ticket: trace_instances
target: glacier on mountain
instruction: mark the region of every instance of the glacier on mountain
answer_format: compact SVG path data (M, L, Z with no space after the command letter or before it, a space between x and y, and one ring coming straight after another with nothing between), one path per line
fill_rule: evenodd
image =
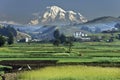
M30 23L33 25L41 24L44 25L59 25L57 24L62 25L66 25L78 23L83 23L87 22L87 19L84 17L79 13L77 13L73 11L66 11L63 9L57 6L49 6L51 7L47 7L42 15L38 15L40 16L40 18L38 17L37 19L33 20L32 19Z

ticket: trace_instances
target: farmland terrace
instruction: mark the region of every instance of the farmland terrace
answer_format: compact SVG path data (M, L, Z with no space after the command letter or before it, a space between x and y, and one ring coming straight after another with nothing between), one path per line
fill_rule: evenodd
M9 66L11 66L13 71L15 71L19 69L20 67L23 68L23 66L25 70L28 66L29 65L32 69L37 68L43 67L46 66L51 66L56 65L57 61L58 60L2 60L4 61L0 61L0 65ZM9 71L11 71L11 69L4 68L6 72Z
M6 66L10 66L13 68L9 69L11 68L4 68L2 69L6 72L11 72L12 70L12 72L16 71L14 72L18 71L19 68L24 68L24 70L28 70L28 65L29 65L31 69L35 69L47 66L54 66L58 65L56 66L67 65L79 65L94 66L109 67L120 67L120 62L88 62L90 63L86 62L69 62L65 63L67 62L63 63L65 62L61 63L58 63L58 60L2 60L4 61L0 61L0 65Z
M29 65L33 67L35 66L37 67L41 66L54 65L67 65L65 64L74 65L82 65L99 66L117 67L120 67L120 51L119 46L120 48L120 42L118 41L110 43L102 42L93 42L73 43L72 49L71 53L68 53L68 47L63 45L60 45L57 47L50 43L31 43L30 45L26 43L18 43L11 45L10 46L6 45L5 46L0 48L0 65L11 66L14 68L17 68L23 66Z

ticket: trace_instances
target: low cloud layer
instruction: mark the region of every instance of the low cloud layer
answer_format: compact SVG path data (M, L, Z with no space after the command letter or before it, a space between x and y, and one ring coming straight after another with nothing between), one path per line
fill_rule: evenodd
M0 21L0 23L4 23L16 25L16 24L20 24L19 23L12 21Z

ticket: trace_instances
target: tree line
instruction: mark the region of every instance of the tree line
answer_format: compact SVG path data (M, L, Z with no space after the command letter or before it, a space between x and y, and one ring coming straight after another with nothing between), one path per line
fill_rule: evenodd
M53 34L54 36L53 45L55 46L59 46L61 44L65 46L68 46L68 51L66 52L71 53L74 39L73 37L67 37L63 34L60 34L60 33L59 29L56 29Z
M17 34L16 30L13 28L9 26L11 25L9 25L6 27L2 26L4 27L1 26L0 31L0 47L4 45L6 42L9 46L10 45L14 43L14 36L18 35Z

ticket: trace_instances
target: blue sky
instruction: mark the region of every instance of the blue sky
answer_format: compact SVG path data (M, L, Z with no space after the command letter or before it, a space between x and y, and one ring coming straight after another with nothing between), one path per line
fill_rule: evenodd
M106 16L113 16L117 17L120 16L120 0L0 0L0 18L1 20L4 19L21 21L21 22L26 20L26 21L30 19L31 15L34 13L38 12L42 13L45 8L45 7L54 5L59 6L66 10L73 10L77 12L79 12L88 19L92 19L97 17Z

